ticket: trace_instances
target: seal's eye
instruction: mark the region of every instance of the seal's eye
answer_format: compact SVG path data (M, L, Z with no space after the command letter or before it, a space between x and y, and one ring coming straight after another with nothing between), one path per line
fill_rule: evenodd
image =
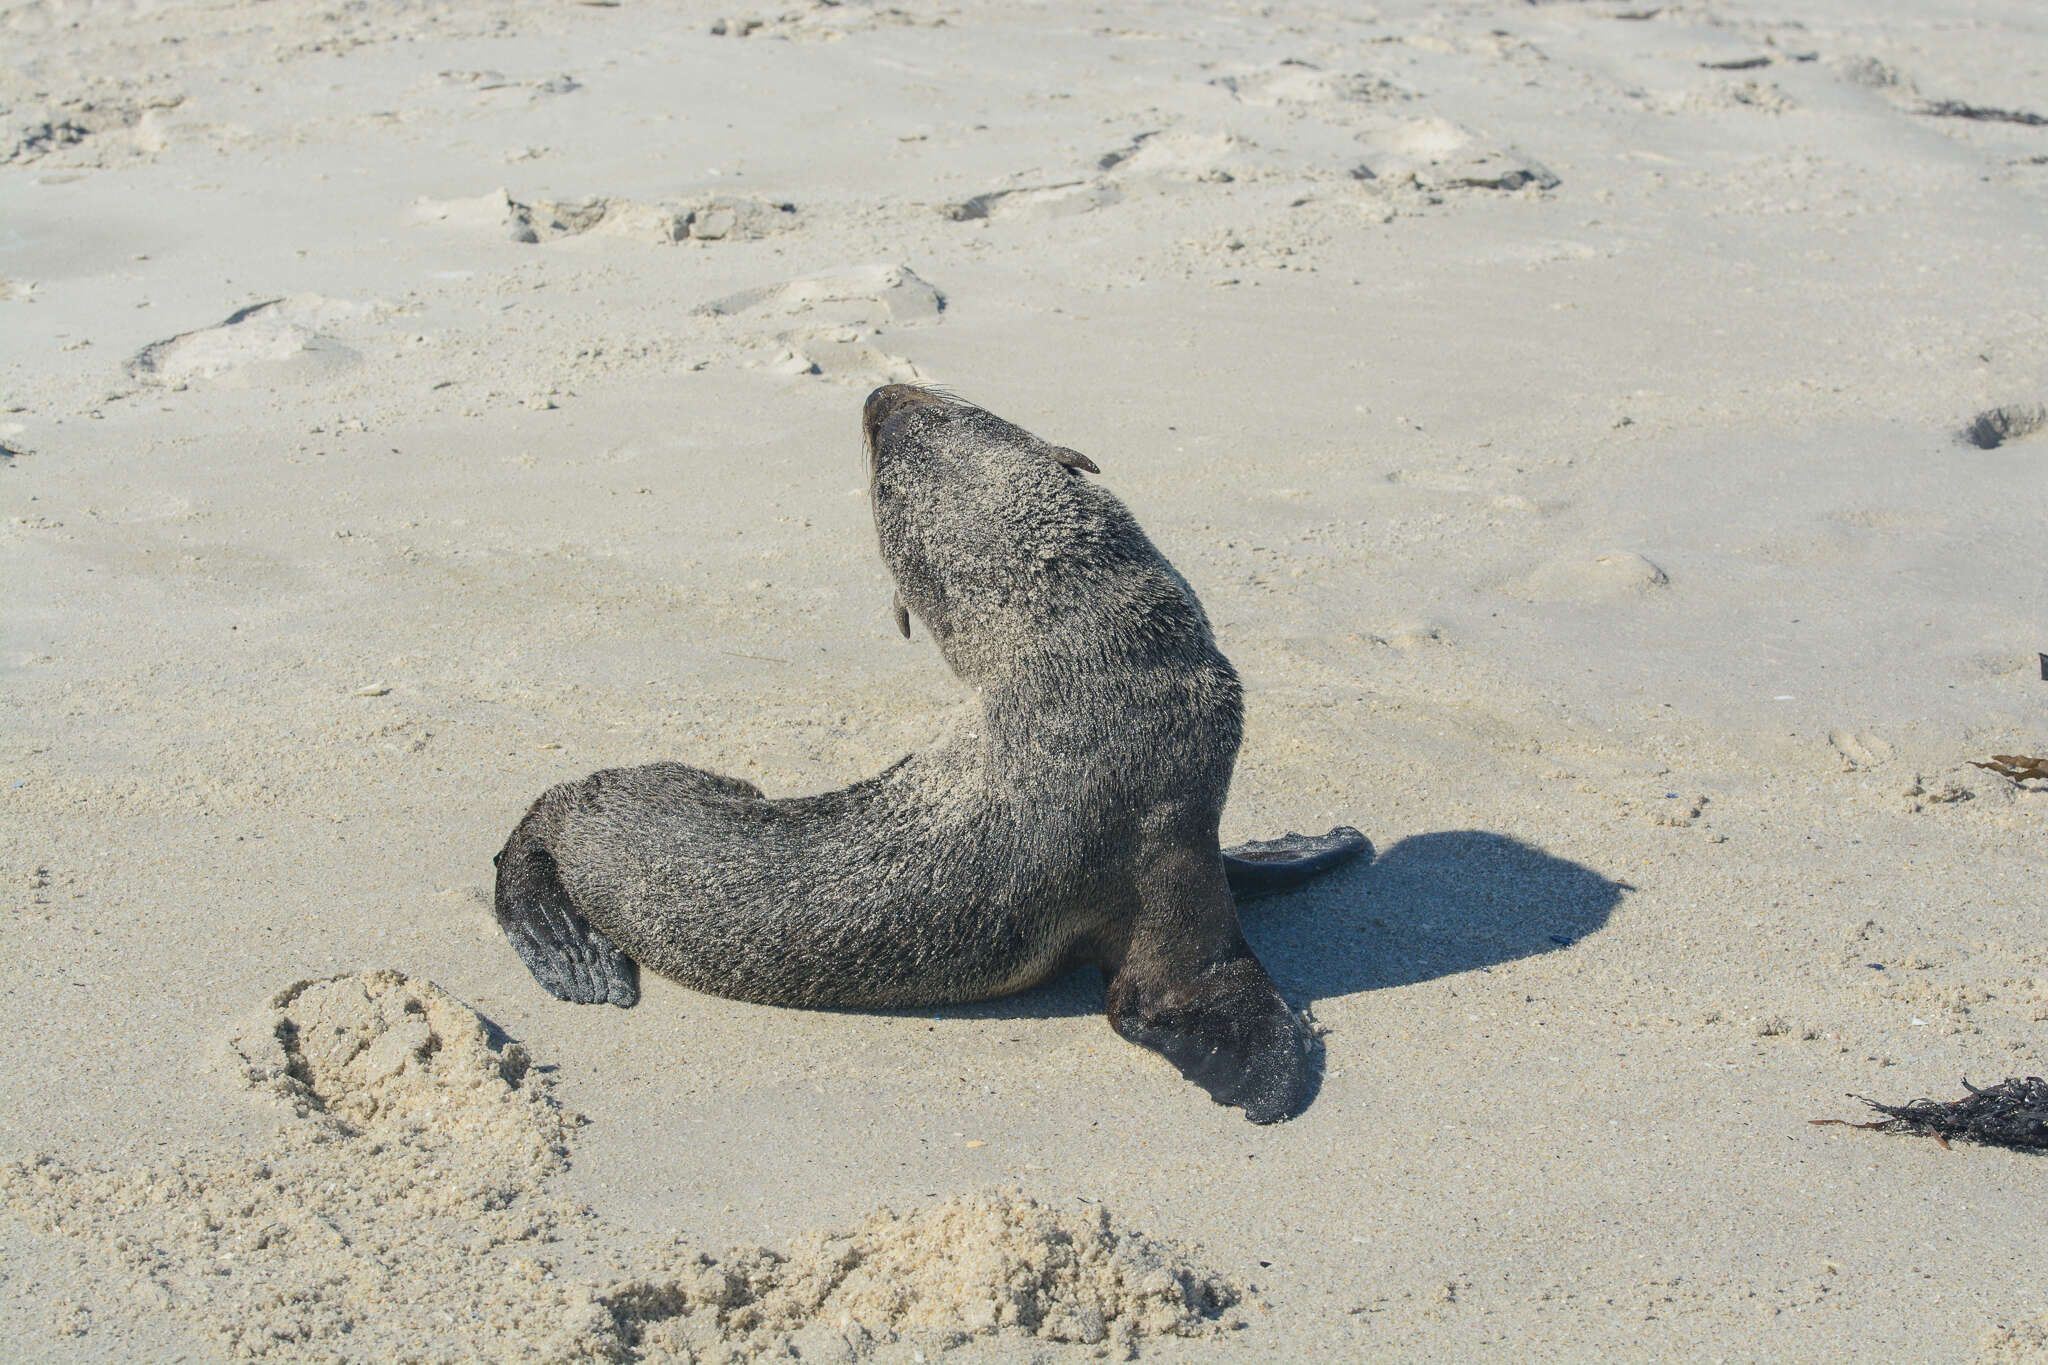
M1077 451L1064 447L1049 447L1047 453L1058 463L1075 472L1083 471L1099 474L1099 468L1086 456Z

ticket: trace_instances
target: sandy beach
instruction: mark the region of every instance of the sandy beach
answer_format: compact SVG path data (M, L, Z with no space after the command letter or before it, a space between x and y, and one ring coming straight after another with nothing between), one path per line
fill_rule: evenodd
M2047 791L1977 764L2048 751L2048 13L2026 0L1385 0L1377 5L737 1L0 3L0 874L0 1358L23 1361L1162 1360L2048 1361L2048 1156L1807 1122L2048 1071ZM889 381L940 384L1088 457L1201 597L1247 696L1226 841L1355 824L1374 856L1301 891L1244 906L1246 937L1324 1038L1322 1089L1300 1118L1257 1128L1109 1030L1095 972L994 1003L921 1012L804 1012L716 1000L648 975L636 1009L567 1006L537 987L491 918L491 856L541 789L599 768L677 758L786 795L840 787L931 741L966 698L925 634L899 639L866 496L859 404Z

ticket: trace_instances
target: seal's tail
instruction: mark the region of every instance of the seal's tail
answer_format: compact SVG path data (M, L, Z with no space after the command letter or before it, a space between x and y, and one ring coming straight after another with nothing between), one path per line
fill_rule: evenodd
M1249 842L1222 850L1226 876L1233 894L1240 900L1286 891L1357 857L1371 857L1371 843L1355 828L1340 825L1321 837L1290 833L1278 839Z
M609 1003L627 1009L639 999L637 964L578 912L561 882L556 862L541 841L542 812L539 803L517 827L496 859L495 914L508 940L542 987L558 998L575 1003Z

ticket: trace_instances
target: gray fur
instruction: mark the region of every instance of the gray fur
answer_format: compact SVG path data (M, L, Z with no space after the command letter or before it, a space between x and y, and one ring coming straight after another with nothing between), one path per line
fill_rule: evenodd
M876 529L902 605L927 628L952 670L974 689L975 703L941 743L840 792L772 801L744 783L673 763L604 771L551 789L536 802L500 855L497 907L508 934L543 985L562 998L631 1004L615 963L638 964L708 993L777 1005L887 1007L969 1001L1012 993L1093 961L1108 977L1111 1024L1261 1123L1298 1113L1313 1088L1309 1037L1243 942L1216 832L1241 736L1241 689L1195 596L1114 496L1080 475L1088 461L960 400L903 385L874 392L864 413ZM1345 829L1301 844L1297 881L1360 851L1364 839ZM1266 890L1288 882L1288 840L1243 849Z

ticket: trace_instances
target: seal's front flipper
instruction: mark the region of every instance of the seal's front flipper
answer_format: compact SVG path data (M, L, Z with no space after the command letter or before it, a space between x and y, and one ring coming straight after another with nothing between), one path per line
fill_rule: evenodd
M1179 983L1148 983L1128 965L1110 982L1108 1014L1112 1027L1127 1040L1162 1054L1188 1079L1203 1087L1217 1103L1241 1107L1253 1123L1266 1124L1294 1117L1306 1108L1316 1089L1315 1043L1307 1028L1282 999L1261 964L1247 951Z
M575 1003L610 1003L623 1008L634 1006L639 997L637 965L575 909L562 885L553 857L535 844L524 823L498 856L494 908L507 939L542 987L558 998Z
M1256 840L1222 850L1226 877L1234 895L1242 899L1286 891L1363 854L1370 856L1371 844L1357 829L1340 825L1321 837L1291 833L1274 840Z

